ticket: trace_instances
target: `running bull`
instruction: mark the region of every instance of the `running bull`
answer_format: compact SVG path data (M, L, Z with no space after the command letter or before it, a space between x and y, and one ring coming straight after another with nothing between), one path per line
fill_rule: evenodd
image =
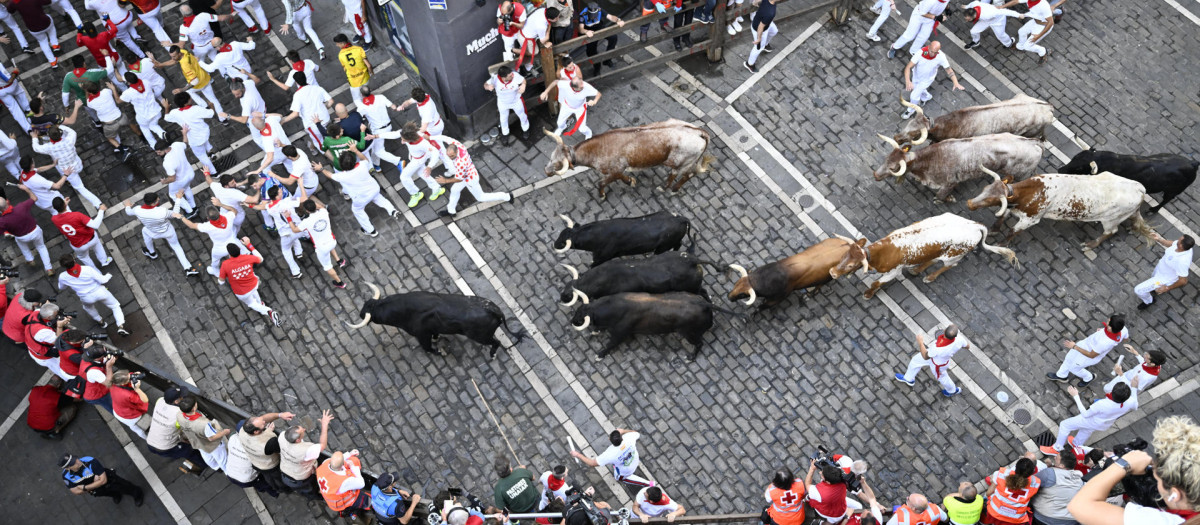
M571 322L576 331L584 331L590 327L593 331L607 331L610 336L608 343L598 354L598 359L607 356L610 351L633 335L678 333L694 346L688 361L694 361L701 348L703 336L713 325L713 310L738 315L733 312L716 307L702 296L684 292L672 292L664 294L623 293L611 295L590 301L585 298L582 306L575 311Z
M1099 172L1108 172L1141 183L1144 187L1147 194L1163 193L1160 203L1147 210L1152 214L1179 195L1195 181L1200 163L1182 156L1171 154L1158 154L1145 156L1120 154L1107 151L1101 151L1085 147L1083 151L1074 157L1058 171L1064 174L1093 174Z
M912 145L902 145L892 139L882 135L877 135L894 148L874 174L875 180L880 181L890 175L898 179L909 173L920 183L937 191L937 200L953 203L954 198L950 195L959 183L982 177L984 173L979 169L979 165L1020 178L1032 176L1042 156L1043 152L1040 140L1021 137L1008 133L969 138L948 140L932 144L918 151L912 151Z
M678 120L672 119L636 127L613 129L573 146L567 146L559 135L544 131L558 143L545 168L546 176L564 173L574 166L590 167L600 172L602 177L598 185L598 193L602 199L606 197L606 186L619 179L633 186L637 181L624 173L628 168L638 169L664 165L671 169L670 175L662 188L677 192L694 174L707 172L715 158L706 152L710 139L708 132L697 126Z
M527 334L522 330L513 331L508 328L504 314L494 303L480 297L426 292L413 292L390 295L380 300L380 290L374 284L366 283L373 293L373 297L364 304L360 312L362 319L358 324L345 323L350 327L358 329L373 321L379 324L395 327L417 338L422 348L429 353L439 353L434 346L443 334L464 335L474 341L491 347L490 357L494 358L501 344L495 337L496 330L501 327L512 337L515 345Z
M561 264L572 276L572 281L561 291L560 300L563 306L573 306L580 297L594 299L619 293L634 292L652 293L685 292L707 296L703 289L703 271L700 265L719 266L714 263L697 259L689 253L672 251L641 259L611 261L594 267L582 273L571 265Z
M1053 108L1049 103L1021 94L1011 99L987 105L962 108L936 118L931 125L929 117L924 115L922 108L901 98L902 104L916 111L916 116L907 123L903 131L893 138L900 143L910 142L916 146L928 140L936 142L952 139L967 138L993 134L1008 133L1024 137L1044 139L1044 129L1054 121Z
M560 215L567 225L552 245L556 253L564 253L572 248L593 253L593 265L597 266L616 257L649 253L657 254L681 248L684 236L690 237L690 222L665 210L641 217L603 220L577 226L567 215Z
M995 206L1001 207L996 213L998 226L1002 226L1004 218L1009 211L1019 219L1004 242L1009 242L1018 233L1033 226L1043 219L1101 223L1103 231L1100 237L1083 245L1092 250L1113 234L1121 223L1132 217L1134 230L1149 238L1152 230L1140 215L1140 206L1146 191L1140 183L1106 172L1095 175L1041 174L1014 184L990 170L983 168L994 180L976 197L968 201L967 206L971 210Z
M844 257L853 243L845 238L830 238L787 258L761 266L749 272L739 265L730 265L741 277L727 297L731 300L744 300L744 304L752 306L759 297L763 299L760 309L773 306L784 300L792 291L809 288L809 295L815 295L821 286L834 279L830 272Z
M860 269L865 274L872 270L884 274L863 294L866 299L872 298L882 285L898 277L901 271L915 266L914 276L921 274L936 262L941 261L944 266L925 277L924 282L932 282L943 273L956 265L978 245L986 251L1002 255L1013 265L1020 266L1013 250L988 245L985 240L989 229L982 224L948 213L941 215L929 218L892 232L882 239L868 245L866 239L860 239L852 244L837 266L830 270L830 275L836 279Z

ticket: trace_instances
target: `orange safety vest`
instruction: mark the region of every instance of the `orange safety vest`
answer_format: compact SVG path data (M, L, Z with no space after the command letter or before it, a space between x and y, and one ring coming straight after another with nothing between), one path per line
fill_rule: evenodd
M778 525L801 525L805 519L804 505L805 487L802 480L795 480L789 490L780 489L773 484L768 487L767 493L771 501L768 513L774 523Z
M940 508L933 504L929 504L924 512L917 513L905 504L898 508L895 514L895 522L899 525L935 525L940 522L943 518Z
M1040 488L1041 480L1035 476L1030 476L1028 488L1016 490L1010 490L1006 485L1006 477L1012 473L1012 469L1006 467L999 470L995 476L995 491L988 501L988 513L997 520L1008 523L1026 523L1028 518L1029 502Z
M354 477L351 466L360 467L360 463L357 455L344 458L343 473L334 473L329 464L332 459L328 459L316 469L316 474L318 487L323 497L331 509L339 512L343 510L356 500L359 494L359 490L353 490L341 493L337 492L345 481Z

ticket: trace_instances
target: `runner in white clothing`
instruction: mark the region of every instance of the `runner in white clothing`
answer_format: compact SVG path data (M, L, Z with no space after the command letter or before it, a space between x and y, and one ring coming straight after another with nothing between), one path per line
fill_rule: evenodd
M485 83L484 88L489 91L495 91L497 98L497 105L500 116L500 128L503 136L509 136L509 111L515 113L521 123L522 135L522 140L528 140L529 122L524 103L522 98L526 88L525 79L507 66L501 66L493 76Z
M297 50L288 50L285 56L286 60L290 64L290 68L283 83L274 76L274 72L268 71L268 77L275 85L285 92L291 89L295 84L294 77L303 75L306 79L306 85L319 86L319 83L316 74L321 68L318 64L309 59L302 59Z
M240 106L240 118L224 113L219 113L218 116L222 118L231 118L236 121L246 124L252 137L259 131L250 123L249 118L255 113L267 113L266 103L257 87L259 78L245 70L241 70L247 80L239 77L231 78L229 82L230 91L239 102Z
M15 68L10 71L0 67L0 101L8 110L22 131L29 131L31 126L26 114L30 113L29 98L22 84L18 79L19 71Z
M191 187L191 183L195 176L195 172L186 155L184 142L170 142L166 140L159 140L155 146L156 153L161 157L166 176L159 181L168 185L168 193L175 203L177 207L185 212L188 218L193 218L198 211Z
M369 172L371 167L361 152L353 151L342 152L339 162L340 166L351 166L349 170L332 172L316 161L312 162L313 170L318 171L341 185L344 193L350 196L352 203L352 212L364 233L371 237L376 237L378 233L365 210L367 204L374 204L382 208L393 218L399 218L399 212L393 204L381 195L379 185Z
M1018 32L1019 41L1016 45L1016 49L1032 52L1039 55L1039 64L1044 63L1049 56L1051 52L1041 45L1043 40L1052 30L1054 26L1054 17L1049 0L1012 0L1002 5L1001 9L1007 9L1019 3L1027 4L1028 10L1026 17L1030 20L1020 28Z
M550 41L549 30L550 24L556 20L560 13L557 8L540 8L526 11L526 18L517 34L516 55L517 59L514 67L520 71L527 55L529 62L524 66L524 70L527 74L533 70L534 60L540 46L549 50L553 47Z
M295 29L296 36L306 45L311 41L316 45L321 61L326 59L325 49L320 37L313 28L312 23L313 8L308 0L282 0L285 16L285 22L279 29L279 33L285 35L289 33L289 26Z
M267 17L259 0L232 0L231 6L248 28L248 32L252 35L258 32L261 27L263 35L269 35L271 31L271 25Z
M617 480L624 483L640 487L650 487L655 486L654 482L641 477L634 474L640 461L636 443L640 436L638 432L627 429L618 429L610 432L609 439L611 446L594 459L587 456L575 450L571 450L571 455L587 465L594 467L603 465L611 467Z
M545 509L548 504L554 500L561 500L565 505L568 493L572 487L568 480L568 468L564 465L557 465L552 470L543 472L538 481L542 485L541 498L538 507L539 510Z
M874 4L870 9L873 12L878 13L878 16L866 34L866 38L875 42L881 41L881 38L877 35L878 31L889 16L892 11L896 10L895 0L876 0Z
M949 366L952 359L958 351L970 348L964 337L960 337L958 327L950 323L936 339L935 344L931 347L926 346L923 334L917 334L916 339L919 353L911 358L906 371L902 374L898 373L894 375L895 379L911 387L915 382L916 376L922 368L928 368L940 384L943 395L949 398L960 393L962 388L957 387L949 373Z
M199 275L198 269L191 264L179 241L175 228L170 221L173 215L170 203L160 205L160 199L157 193L147 192L143 198L143 202L140 206L134 207L129 199L124 201L125 213L138 219L143 224L142 235L144 245L143 254L150 259L158 259L154 243L155 239L165 239L183 268L186 276Z
M103 320L95 305L102 303L111 310L117 327L117 332L122 335L131 335L124 327L125 318L119 302L104 285L111 280L112 274L103 274L98 270L92 267L80 264L72 254L63 254L58 261L63 271L59 274L58 289L63 290L69 288L77 295L81 302L84 311L103 328L108 328L108 323Z
M300 222L293 221L288 223L291 230L298 234L302 233L307 234L313 243L317 259L325 271L333 280L332 284L335 288L344 289L345 285L334 267L334 261L340 267L345 267L348 263L347 259L339 257L336 251L337 241L332 229L332 223L326 208L313 200L309 199L303 202L300 206L306 215Z
M367 122L369 131L375 135L391 132L393 126L388 109L397 110L401 109L383 94L374 94L369 85L363 85L359 91L361 98L357 105L358 112ZM376 171L381 171L380 161L387 161L402 169L403 163L399 157L387 151L384 146L385 139L372 140L365 153ZM335 110L340 113L344 108L335 106Z
M661 488L657 487L647 487L640 490L635 497L634 513L644 522L656 517L665 517L669 523L677 517L686 513L686 508L670 498Z
M1156 381L1167 358L1166 353L1158 350L1149 350L1144 356L1140 353L1131 344L1123 344L1124 348L1134 355L1138 363L1127 371L1122 368L1119 360L1113 370L1114 378L1104 386L1105 393L1111 393L1114 386L1121 381L1132 383L1134 379L1139 378L1136 389L1139 393L1145 390Z
M269 214L280 238L281 244L281 251L294 279L302 278L302 272L295 260L303 257L302 248L299 242L302 235L285 226L300 221L296 210L302 202L306 201L307 197L301 188L299 192L288 197L282 197L282 190L280 186L273 186L267 189L267 199L254 206L256 210L264 211Z
M905 89L910 91L910 102L915 105L922 105L933 97L928 90L936 78L939 68L944 68L953 83L953 89L960 90L966 90L959 83L956 75L945 55L940 52L941 44L937 41L931 41L927 47L921 49L919 53L915 54L904 70ZM909 119L915 112L915 108L909 107L901 116L905 119Z
M344 22L351 25L356 35L354 39L356 44L361 45L364 50L369 50L372 46L373 39L368 21L364 12L364 0L341 0L343 6L345 11Z
M87 201L94 207L99 207L101 203L100 199L85 187L81 177L84 166L76 148L77 135L75 131L65 125L58 125L51 128L46 137L41 137L35 129L31 131L33 139L32 148L35 152L49 156L54 159L56 167L62 176L66 178L68 182L80 197Z
M207 269L208 273L215 277L219 276L220 263L228 254L227 245L232 243L241 244L237 237L237 232L234 226L234 220L236 213L233 207L223 204L215 196L212 201L214 207L209 207L206 212L207 222L196 224L176 212L173 217L182 221L187 227L208 235L212 244L210 265Z
M298 183L308 197L310 201L320 202L313 194L319 190L319 177L313 169L310 160L306 153L293 145L285 145L279 151L285 159L285 166L288 170L288 176L283 177L271 172L267 172L273 177L288 186ZM293 193L299 190L293 189Z
M111 21L117 28L116 38L128 49L143 58L145 54L135 41L135 38L139 38L133 30L134 18L132 13L122 8L117 0L85 0L84 8L95 11L102 20Z
M495 202L507 202L511 200L511 195L506 192L484 192L481 186L480 176L465 146L461 143L447 136L433 137L445 145L440 153L447 168L447 177L440 177L435 180L441 184L452 184L450 199L447 209L439 212L439 216L454 216L457 212L457 208L461 194L464 189L468 190L478 203Z
M444 123L437 109L430 96L421 87L414 87L411 92L411 98L400 104L397 110L402 111L415 104L417 108L420 118L420 131L432 136L441 135L444 129Z
M329 109L333 106L333 100L329 93L319 86L308 86L306 77L298 76L294 80L298 87L289 108L291 112L281 120L286 123L300 116L307 133L319 151L324 140L324 126L328 124L330 119Z
M588 108L595 105L600 99L602 94L588 83L583 81L579 76L572 80L559 80L549 87L539 97L544 103L547 99L551 90L557 86L558 94L559 110L556 134L569 136L578 131L583 133L586 140L592 138L592 132L586 122ZM567 130L567 122L572 115L576 120L573 129ZM590 101L588 97L594 97Z
M1068 392L1073 398L1080 414L1060 422L1056 440L1053 447L1042 446L1039 450L1048 455L1057 455L1057 451L1062 450L1067 443L1069 436L1074 432L1073 447L1083 447L1094 432L1101 432L1111 427L1121 416L1138 409L1138 382L1140 378L1136 377L1127 383L1121 375L1120 380L1106 397L1096 401L1089 407L1085 408L1075 387L1068 387Z
M1151 278L1138 284L1134 288L1134 292L1142 302L1136 307L1142 311L1155 302L1152 293L1161 295L1173 289L1179 288L1187 283L1193 255L1194 239L1189 235L1182 235L1179 239L1172 241L1165 239L1156 233L1152 233L1154 241L1167 249L1156 265Z
M989 28L1005 48L1013 46L1013 41L1006 31L1006 25L1009 17L1022 19L1026 16L1013 10L999 8L992 4L990 0L975 0L965 6L962 11L965 22L974 24L970 31L972 42L965 45L963 49L971 49L980 45L980 38L982 33Z
M1120 343L1129 338L1129 331L1125 324L1125 317L1121 314L1113 314L1103 327L1079 342L1064 341L1063 346L1069 350L1062 364L1056 372L1052 372L1045 374L1049 379L1062 382L1070 381L1070 376L1075 375L1081 379L1076 386L1081 388L1087 386L1094 378L1093 373L1086 368L1102 361L1108 353Z
M204 61L211 60L216 51L212 44L215 34L212 29L212 24L227 21L232 15L216 15L208 13L194 14L189 5L182 5L178 8L184 21L179 30L180 42L174 43L182 47L186 44L190 44L191 50L199 60Z
M127 71L124 76L129 86L120 96L119 101L133 105L135 115L135 120L148 144L153 145L165 138L166 132L161 126L160 122L165 108L165 101L158 96L147 83L131 71Z
M24 191L28 192L35 200L34 204L53 215L58 213L52 206L53 198L63 198L62 194L58 190L69 181L64 177L53 183L39 174L55 167L55 164L41 166L34 169L32 156L23 156L20 161L21 172L18 187Z
M446 191L431 176L432 170L441 160L442 148L439 142L429 140L428 136L418 131L420 127L414 122L406 122L401 131L390 131L367 135L366 139L382 143L386 139L402 138L408 148L409 156L408 162L402 166L400 180L406 191L410 193L409 208L413 208L425 197L425 193L420 191L413 181L414 176L425 182L431 192L430 201L434 201ZM390 162L398 157L393 156L389 158L380 153L380 158Z
M948 4L948 0L921 0L912 13L905 31L890 47L887 54L888 58L894 58L903 46L911 41L909 48L909 54L916 55L928 40Z
M282 147L292 144L282 125L282 115L275 113L267 113L255 111L248 118L222 114L225 116L239 122L245 122L249 124L251 129L251 137L260 147L264 151L264 156L258 168L248 173L248 175L258 175L265 172L270 174L270 168L287 162L286 157L279 152Z
M191 96L185 92L174 94L173 102L176 109L172 109L165 118L168 122L172 122L183 127L184 141L203 166L206 176L217 172L209 155L211 147L209 143L210 133L210 128L206 120L215 116L215 112L209 108L202 108L193 104Z
M25 37L21 28L17 23L13 14L4 5L0 5L0 19L10 30L15 37L19 45L23 52L28 53L32 52L28 41ZM83 22L76 22L75 25L78 26Z
M226 44L219 38L213 38L212 43L213 47L217 50L210 62L200 62L201 68L210 73L219 72L228 78L249 79L248 75L244 72L252 70L251 66L245 55L246 51L254 50L256 46L252 37L247 37L245 42L233 41Z
M163 95L166 86L165 79L156 71L160 66L149 56L141 58L131 54L126 54L125 61L127 70L136 74L136 76L150 88L156 98L159 100L166 110L167 101Z

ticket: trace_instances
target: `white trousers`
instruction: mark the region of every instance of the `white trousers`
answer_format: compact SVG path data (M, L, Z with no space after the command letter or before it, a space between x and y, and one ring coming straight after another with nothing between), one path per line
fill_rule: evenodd
M135 113L135 119L145 139L151 145L156 144L159 139L165 136L166 132L161 126L160 121L162 114L159 112L147 117Z
M33 251L37 251L43 263L44 269L48 271L52 269L49 254L44 242L41 227L35 227L33 231L23 236L14 238L25 260L30 263L34 262Z
M922 358L921 353L917 353L911 358L904 376L905 381L911 382L915 381L917 375L922 368L927 368L941 386L942 390L948 392L953 392L957 390L956 385L950 375L949 370L949 362L939 367L931 360Z
M758 58L762 51L769 43L772 38L778 33L778 29L774 22L772 22L763 34L759 45L753 46L749 54L748 63L751 65L755 65ZM756 31L756 28L752 29Z
M14 179L19 179L21 171L19 164L20 157L19 152L14 151L4 158L0 158L0 162L8 172L12 175Z
M427 165L423 162L415 162L410 160L402 167L401 172L400 181L407 192L411 195L417 194L420 190L414 181L414 177L419 177L428 187L432 192L436 192L440 185L430 175L426 174L425 169Z
M212 102L216 113L224 113L223 108L213 90L213 83L211 81L201 89L191 88L187 90L195 104L200 107L207 109L209 105L200 97L202 96Z
M586 105L578 109L570 108L564 104L560 104L557 126L557 133L561 133L567 130L567 123L570 116L575 116L579 125L577 131L583 134L586 140L592 138L592 132L587 124L583 109Z
M366 43L370 44L373 40L369 24L366 19L365 15L361 12L356 13L347 13L347 18L351 19L351 24L356 34L361 37Z
M169 195L172 200L179 209L190 214L196 207L194 196L191 186L192 179L181 179L177 176L176 180L168 184L168 189ZM176 195L182 190L183 192L183 198L177 198ZM210 171L214 171L210 167Z
M192 266L178 239L176 232L172 226L166 233L160 234L156 234L143 228L142 234L144 245L149 252L156 252L154 240L159 239L165 239L184 269L188 269Z
M374 167L380 165L380 161L386 161L393 164L399 169L403 170L404 163L401 158L387 151L385 145L385 140L381 138L376 138L367 149L366 155ZM392 131L391 126L374 131L371 133L377 135L379 134Z
M78 13L70 3L69 0L51 0L51 6L57 11L68 16L76 27L82 25L82 21Z
M80 171L76 170L66 177L70 185L80 197L89 202L94 207L98 208L101 204L101 200L93 193L87 189L84 185L80 175Z
M140 437L144 440L147 439L147 434L138 424L140 417L127 419L117 415L114 412L114 418L131 429L132 432Z
M879 14L867 33L873 35L877 35L877 32L889 17L891 10L891 3L887 0L877 0L873 7L879 9Z
M319 247L315 248L316 257L321 266L324 271L328 271L333 269L332 251L337 247L336 241L327 247Z
M314 30L312 24L312 10L307 3L293 13L293 30L298 38L303 42L307 42L311 39L317 49L324 49L324 46L319 35ZM356 91L352 88L351 91Z
M302 247L299 241L305 234L292 234L280 236L281 246L281 250L293 277L302 273L295 259L296 256L302 255ZM281 225L280 228L287 228L287 225Z
M264 315L268 315L271 310L268 306L264 304L258 291L257 285L254 289L247 293L241 295L235 294L235 297L245 305L255 311Z
M933 29L934 20L922 16L914 11L910 18L909 22L904 33L891 45L891 49L899 50L905 43L912 42L909 48L909 53L914 55L918 53L927 41Z
M192 44L192 51L199 61L211 62L217 53L210 40L210 42L202 44Z
M323 143L324 133L324 128L327 123L315 123L305 118L305 131L309 138L313 141L316 151L320 151ZM355 91L352 87L352 91Z
M0 19L10 29L10 34L14 35L17 41L22 48L28 47L29 45L21 29L16 22L13 15L6 10L2 10L5 12L0 13Z
M205 170L212 174L218 172L209 155L211 149L211 145L207 140L201 143L195 143L189 142L189 148L201 163ZM191 190L190 189L185 193L185 197L190 197Z
M149 28L154 35L156 40L160 42L170 42L172 40L162 26L161 17L161 3L160 6L146 13L137 15L144 25Z
M1060 450L1066 445L1069 435L1073 432L1075 433L1074 446L1081 447L1086 444L1092 433L1105 430L1108 427L1102 427L1092 422L1087 418L1081 415L1079 415L1063 420L1060 424L1055 444L1052 446L1056 450Z
M919 104L932 99L932 95L928 92L932 84L932 81L929 82L914 82L914 88L910 94L910 102L913 104Z
M247 28L260 28L267 32L270 28L270 23L259 0L247 0L240 2L232 2L232 6L245 24Z
M44 55L49 62L55 62L56 58L51 45L58 45L58 36L55 26L52 22L47 29L36 32L30 32L36 39Z
M1145 304L1151 304L1154 300L1152 292L1160 286L1168 286L1174 283L1176 281L1166 282L1157 278L1152 278L1138 284L1134 288L1134 292L1141 301Z
M1074 375L1085 381L1090 381L1095 377L1087 368L1103 359L1105 356L1099 356L1095 358L1089 358L1074 350L1070 350L1056 374L1059 378L1065 378Z
M970 33L972 37L972 41L978 43L983 32L990 27L993 33L1003 46L1008 47L1012 46L1013 40L1006 32L1007 17L1003 16L998 16L989 20L979 20L971 28Z
M30 357L39 365L45 367L65 381L70 381L75 376L72 376L63 371L60 366L60 359L57 357L47 359L43 359L36 357L31 353L29 353Z
M229 255L225 244L212 247L210 255L211 255L210 266L207 271L215 277L219 277L220 262ZM248 251L240 241L235 240L231 243L238 245L241 249L242 253L247 253Z
M501 35L503 47L502 54L503 61L507 62L515 60L513 49L518 46L520 39L520 32L510 37L510 36Z
M117 16L110 15L110 20L116 25L117 29L116 39L122 43L125 47L140 58L145 58L145 53L134 40L136 33L134 30L134 16L132 12L122 11L125 15L123 20L116 20Z
M451 213L457 213L457 207L461 194L464 189L468 190L478 203L502 201L500 202L508 202L511 198L510 194L506 192L483 192L478 176L470 181L459 182L452 185L450 191L450 198L447 211Z
M373 232L375 229L368 215L365 210L368 204L374 204L382 208L389 213L395 212L397 208L377 191L370 195L351 195L352 213L362 229L366 232Z
M1036 43L1030 42L1030 39L1038 34L1044 27L1033 20L1029 20L1019 30L1018 34L1019 38L1016 48L1020 50L1036 53L1040 56L1046 56L1046 48L1039 44L1053 31L1053 26L1040 40Z
M111 310L115 321L118 326L124 326L125 320L119 301L105 287L101 287L96 290L79 297L84 311L97 322L103 322L96 305L102 304Z
M500 126L502 134L506 136L509 134L509 111L515 113L519 120L523 131L528 131L529 127L529 122L523 100L516 103L508 104L498 103L498 109L500 117Z
M27 131L31 129L30 123L25 115L30 109L27 95L20 83L14 80L7 88L0 89L0 103L6 106L15 121L16 121L23 131Z
M92 239L87 243L80 247L71 246L74 253L81 263L98 269L99 268L90 254L95 253L95 259L102 264L108 263L110 259L98 234L94 234Z

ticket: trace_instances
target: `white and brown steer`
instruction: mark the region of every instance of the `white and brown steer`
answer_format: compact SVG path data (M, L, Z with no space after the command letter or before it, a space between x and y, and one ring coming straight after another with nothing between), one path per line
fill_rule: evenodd
M960 262L963 257L979 246L989 252L1003 255L1010 263L1019 267L1016 255L1012 250L989 245L985 240L988 230L985 225L948 213L929 218L892 232L885 237L869 245L865 238L852 243L849 250L836 267L830 270L830 275L836 279L860 269L865 273L875 271L883 274L863 295L870 300L882 285L898 277L903 269L914 267L913 275L918 275L940 260L944 266L925 277L924 282L932 282L943 273Z
M1134 230L1148 238L1152 231L1140 214L1140 205L1146 193L1143 184L1107 172L1091 175L1041 174L1014 184L986 168L981 169L995 180L983 189L981 193L967 203L969 210L1000 206L996 228L1002 228L1004 218L1010 210L1018 220L1005 240L1007 244L1016 234L1035 225L1043 219L1101 223L1104 232L1096 239L1083 245L1092 250L1116 232L1119 224L1132 217Z

